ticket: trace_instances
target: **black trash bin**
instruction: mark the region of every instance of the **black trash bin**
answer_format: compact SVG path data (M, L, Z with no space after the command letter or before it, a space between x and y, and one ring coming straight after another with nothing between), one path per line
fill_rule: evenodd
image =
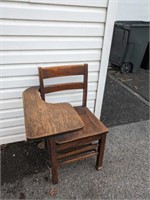
M133 72L137 71L140 67L147 47L149 42L149 22L137 21L116 21L115 23L113 36L111 49L110 56L110 63L114 64L120 67L121 72Z

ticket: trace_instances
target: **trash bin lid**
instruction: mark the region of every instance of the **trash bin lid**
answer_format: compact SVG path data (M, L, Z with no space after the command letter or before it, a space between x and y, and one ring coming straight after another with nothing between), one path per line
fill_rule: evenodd
M149 27L150 25L150 23L145 21L116 21L115 24L116 26L124 29L131 29L131 27L140 27L138 28L143 27Z

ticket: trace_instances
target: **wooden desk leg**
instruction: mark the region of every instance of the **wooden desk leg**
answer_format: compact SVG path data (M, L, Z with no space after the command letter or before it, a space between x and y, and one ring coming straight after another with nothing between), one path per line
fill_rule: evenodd
M51 165L52 171L52 180L53 184L57 184L58 182L58 168L57 155L56 146L55 137L51 137L47 139L47 142L48 148L50 152Z
M100 140L99 141L99 145L98 152L99 152L97 156L96 167L97 171L98 170L102 169L102 165L104 153L105 147L106 137L106 133L102 135Z

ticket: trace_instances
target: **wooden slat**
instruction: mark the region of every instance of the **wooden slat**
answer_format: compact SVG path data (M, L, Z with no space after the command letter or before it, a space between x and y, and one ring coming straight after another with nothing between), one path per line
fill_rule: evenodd
M87 91L88 71L88 64L84 64L82 65L58 66L52 67L48 67L44 68L40 67L38 68L39 72L39 73L40 91L42 99L45 101L45 86L49 91L51 86L50 87L45 85L44 80L44 79L53 78L57 77L57 79L60 77L71 76L82 75L83 77L83 79L81 83L77 82L73 83L65 83L67 84L62 83L57 86L58 87L53 87L53 90L51 91L57 92L58 90L62 90L67 89L65 90L72 89L83 89L83 91L82 106L86 106L87 95ZM48 93L47 91L46 93Z
M68 66L52 67L48 67L42 68L42 72L43 76L44 79L49 78L64 76L80 75L83 75L84 73L84 68L83 66L85 65L70 65Z
M86 155L81 156L76 158L68 159L70 160L60 161L59 165L61 165L59 166L66 164L74 162L80 160L94 156L95 156L99 153L97 152L94 152L90 153Z
M62 159L66 157L72 156L85 152L92 150L95 150L96 151L97 146L98 148L98 144L95 144L91 145L93 144L88 144L86 147L85 145L81 147L79 145L78 149L74 150L64 153L58 154L57 158L60 159Z
M84 88L84 84L82 83L71 83L67 84L68 83L64 84L56 84L52 86L46 87L44 89L44 93L48 93L55 92L63 90L78 89L83 89Z
M97 136L87 137L89 138L80 139L80 141L78 140L79 141L75 141L64 144L61 145L61 144L58 145L57 150L59 151L67 149L72 148L78 145L83 145L83 144L91 142L95 140L95 141L100 139L101 137L101 135L95 135Z

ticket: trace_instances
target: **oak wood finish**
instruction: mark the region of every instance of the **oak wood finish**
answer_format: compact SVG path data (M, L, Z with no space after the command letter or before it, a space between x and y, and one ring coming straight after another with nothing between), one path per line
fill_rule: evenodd
M84 84L79 82L80 83L71 83L57 84L47 87L44 88L44 94L51 93L51 92L55 92L63 90L79 89L84 89Z
M39 74L40 90L42 99L45 100L45 94L47 93L59 91L63 90L78 89L83 89L83 97L82 106L86 106L87 96L87 88L88 70L88 65L86 64L82 65L73 65L69 66L51 67L46 67L44 68L40 67L38 68ZM44 86L44 79L57 77L68 76L74 76L76 75L83 75L83 82L75 83L66 83L54 85L46 86Z
M24 91L23 95L24 111L25 120L26 136L29 139L36 139L38 138L50 136L75 130L80 129L84 126L84 124L75 110L70 104L66 103L51 104L44 102L41 98L39 91L39 87L32 87Z
M52 178L52 182L55 184L59 183L58 182L58 167L57 156L57 152L55 150L56 148L55 137L51 137L50 139L47 139L47 143L50 155L51 161Z
M96 165L97 170L99 170L103 167L102 166L103 159L105 146L106 138L106 134L102 134L101 139L100 141L99 139L99 145L97 158Z
M58 166L69 163L73 162L93 156L97 156L96 167L98 169L102 168L102 164L104 152L106 137L108 130L103 123L98 120L90 111L86 106L87 98L87 93L88 71L88 64L82 65L76 65L66 66L39 68L40 93L43 100L45 100L45 94L49 93L63 90L76 89L83 89L83 97L82 106L75 107L74 111L70 108L68 104L59 104L62 109L60 113L54 114L51 120L60 120L60 124L56 122L57 127L54 128L58 131L46 140L51 154L52 172L52 181L54 184L58 182ZM44 79L65 76L73 76L76 75L83 75L83 82L71 83L67 83L44 86ZM61 120L66 109L70 113L66 115L69 116L70 114L70 119L65 119L65 127L62 128L66 130L68 127L68 132L64 131L57 133L62 129L58 127L64 126ZM52 108L50 103L48 108L46 105L47 112L52 109ZM77 126L81 128L71 131L71 128L77 128ZM49 118L47 116L44 123L48 122ZM76 114L80 117L81 121L77 118ZM76 116L71 117L71 113ZM43 109L40 106L39 109ZM53 106L56 104L52 104Z
M91 152L86 155L83 155L79 157L73 158L72 158L69 160L61 161L59 164L60 166L66 164L73 162L74 162L87 158L92 157L98 154L97 152Z
M84 124L84 126L81 130L72 132L70 136L70 133L63 134L59 135L58 136L56 139L56 143L61 144L62 144L77 140L84 138L91 137L89 136L99 135L103 133L107 133L108 131L108 130L104 125L103 123L99 121L96 117L88 108L84 107L75 107L75 109L82 120Z
M90 144L86 145L76 148L71 151L63 153L61 153L59 154L58 152L58 157L56 158L61 159L67 157L77 155L75 154L80 154L84 152L90 151L91 150L95 150L96 151L97 146L98 148L98 144L93 144L89 145Z
M60 151L71 148L78 147L83 145L90 144L94 141L99 140L101 139L101 135L97 135L95 136L88 137L78 140L77 140L70 142L57 145L57 146L58 151Z
M51 67L46 67L41 69L39 66L39 68L41 71L43 79L58 77L67 76L81 75L85 73L84 72L85 68L83 67L84 65L68 65L70 66L65 66L57 67L59 66ZM88 64L84 64L86 65Z

